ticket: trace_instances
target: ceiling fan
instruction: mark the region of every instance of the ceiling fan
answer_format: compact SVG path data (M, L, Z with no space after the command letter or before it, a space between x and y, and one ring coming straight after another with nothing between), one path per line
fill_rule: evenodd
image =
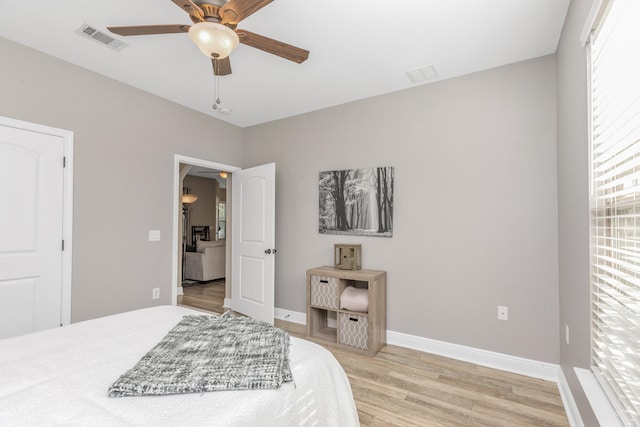
M215 0L209 0L205 3L188 0L170 0L188 13L194 24L193 26L179 24L169 25L153 25L108 27L109 31L122 36L146 35L188 32L191 39L205 55L211 58L215 76L221 76L231 74L229 55L239 42L244 44L281 57L297 63L302 63L308 58L309 52L303 49L266 37L241 29L237 29L237 23L269 4L272 0Z

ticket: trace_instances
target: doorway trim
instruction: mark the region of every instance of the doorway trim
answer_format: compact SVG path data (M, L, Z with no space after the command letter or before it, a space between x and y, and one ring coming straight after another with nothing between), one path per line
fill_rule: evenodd
M178 154L174 154L174 161L173 223L172 232L172 266L171 297L172 305L177 305L178 289L178 285L181 281L178 266L179 261L178 257L181 244L178 240L179 222L179 218L181 210L181 199L182 191L180 179L180 164L185 164L189 165L221 170L232 173L241 169L240 167L213 162L208 160L191 157ZM230 242L227 237L227 251L229 248ZM227 280L231 280L230 276Z
M11 127L32 132L55 136L63 139L63 153L64 159L60 159L63 170L62 237L64 244L62 253L61 302L60 320L61 326L71 324L71 299L72 277L72 254L73 208L73 140L74 136L73 131L51 127L30 122L0 116L0 126Z

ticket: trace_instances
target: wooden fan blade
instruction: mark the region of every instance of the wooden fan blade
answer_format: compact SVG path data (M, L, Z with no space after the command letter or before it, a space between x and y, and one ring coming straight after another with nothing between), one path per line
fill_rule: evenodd
M229 57L221 59L212 59L212 63L213 67L214 75L218 76L222 76L231 74L231 68L230 61Z
M308 57L309 51L266 37L244 30L237 30L236 32L238 35L241 43L281 57L297 63L303 63Z
M191 15L199 17L201 22L205 13L197 4L190 0L172 0L173 3L177 5L186 12Z
M270 3L273 0L230 0L220 8L221 24L236 24Z
M106 27L108 30L116 34L123 36L146 35L158 34L181 33L189 31L190 26L188 25L174 24L176 25L155 25L133 26Z

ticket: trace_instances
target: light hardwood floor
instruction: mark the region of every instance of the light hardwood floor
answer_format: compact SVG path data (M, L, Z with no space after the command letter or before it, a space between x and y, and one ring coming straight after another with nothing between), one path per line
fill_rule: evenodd
M401 347L388 345L373 358L330 346L324 346L331 351L347 373L362 426L489 426L493 427L536 426L569 426L556 383L514 374ZM219 313L223 312L224 282L216 281L209 284L200 284L186 288L178 303L200 309ZM286 330L293 336L305 338L306 326L284 321L276 320L276 326Z
M223 307L225 291L225 279L221 279L202 283L196 283L183 289L183 295L178 296L177 304L185 305L194 308L217 313L222 313L227 310Z

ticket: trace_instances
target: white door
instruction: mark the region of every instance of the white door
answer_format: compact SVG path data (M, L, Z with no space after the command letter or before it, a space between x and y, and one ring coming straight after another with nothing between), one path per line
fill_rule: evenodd
M233 172L232 189L232 306L233 310L266 322L273 324L274 320L275 221L275 164L271 163L265 165Z
M62 288L63 182L64 139L58 136L0 125L0 339L40 330L61 326Z

